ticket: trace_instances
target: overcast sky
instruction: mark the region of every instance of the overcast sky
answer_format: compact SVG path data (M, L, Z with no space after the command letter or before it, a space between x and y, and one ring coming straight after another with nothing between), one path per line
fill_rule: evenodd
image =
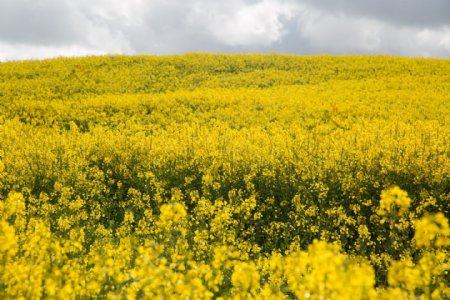
M333 53L338 54L386 54L412 56L450 57L450 0L216 0L0 0L0 61L20 59L119 53L128 54L172 54L198 51L219 52L271 52L305 54Z

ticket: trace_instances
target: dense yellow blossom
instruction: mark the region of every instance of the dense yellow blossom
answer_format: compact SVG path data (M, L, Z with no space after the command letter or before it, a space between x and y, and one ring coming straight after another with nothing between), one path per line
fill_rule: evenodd
M418 247L438 247L436 248L446 247L450 246L450 230L447 218L445 217L443 213L439 213L432 215L428 215L419 220L415 224L416 228L415 235L415 241Z
M387 190L385 190L381 193L380 208L380 214L385 214L390 212L393 210L398 210L400 214L407 212L410 205L411 201L406 192L402 190L398 187L394 187Z
M192 54L176 56L111 56L0 63L0 299L450 299L450 231L448 222L450 197L450 64L449 60L359 56L226 55Z

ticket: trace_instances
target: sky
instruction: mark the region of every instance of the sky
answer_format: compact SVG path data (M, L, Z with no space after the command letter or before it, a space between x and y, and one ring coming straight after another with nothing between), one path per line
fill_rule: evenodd
M253 53L330 54L377 54L450 58L450 0L0 0L0 61L57 57L112 54L177 54L189 52Z

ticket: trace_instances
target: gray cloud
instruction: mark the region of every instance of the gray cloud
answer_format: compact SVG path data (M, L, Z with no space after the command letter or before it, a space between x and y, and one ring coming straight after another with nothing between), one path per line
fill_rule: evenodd
M446 0L375 0L377 1L364 0L303 0L307 4L330 13L338 14L340 13L353 16L373 18L391 23L397 25L417 27L436 27L450 24L450 1Z
M201 0L128 0L0 0L0 60L113 53L142 53L167 54L197 51L228 52L276 52L299 53L363 53L450 57L450 0L382 0L378 1L360 0L240 0L219 1Z
M44 1L12 0L0 0L0 39L6 41L14 43L25 43L47 45L58 45L62 44L82 41L82 31L76 24L83 26L83 20L79 18L76 14L70 12L70 7L63 1L54 0Z

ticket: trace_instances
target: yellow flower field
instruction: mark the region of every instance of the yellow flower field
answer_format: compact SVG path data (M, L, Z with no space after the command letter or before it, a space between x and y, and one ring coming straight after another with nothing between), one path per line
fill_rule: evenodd
M190 54L177 56L111 56L0 63L0 299L443 299L450 298L450 76L450 60L402 58L378 56L319 56Z

